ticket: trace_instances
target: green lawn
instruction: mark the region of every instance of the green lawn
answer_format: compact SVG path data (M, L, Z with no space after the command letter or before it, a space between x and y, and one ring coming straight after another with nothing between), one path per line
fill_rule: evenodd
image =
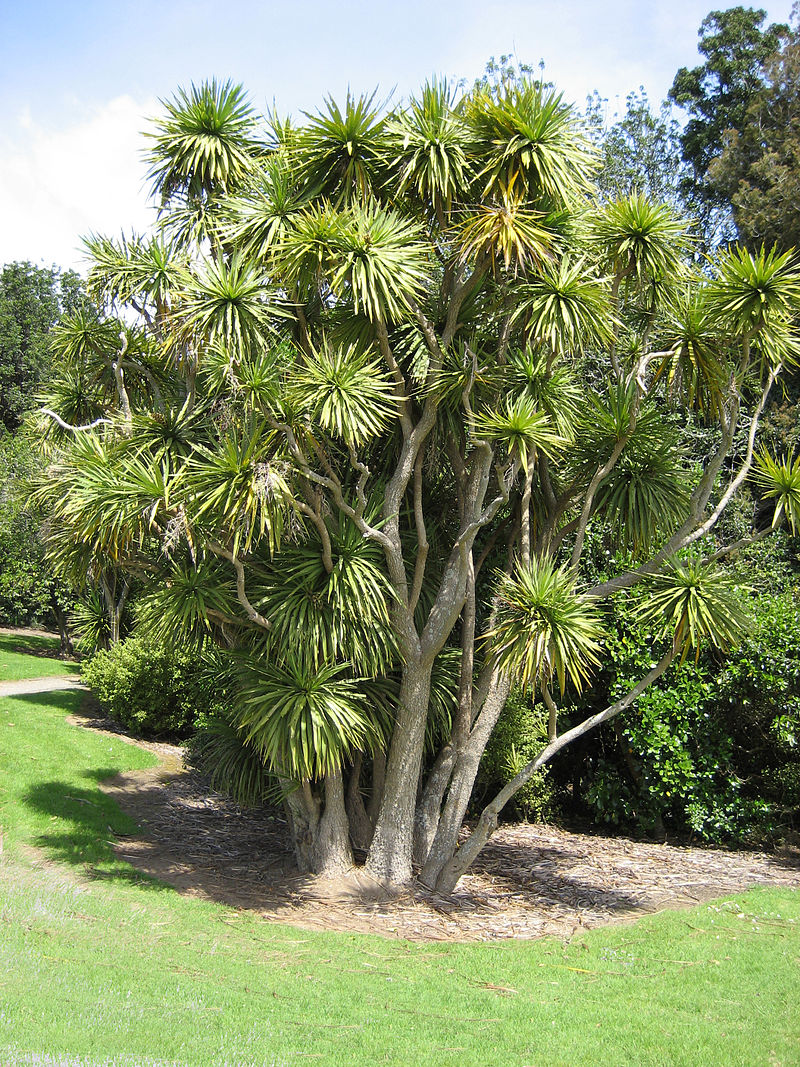
M179 896L114 859L108 840L134 827L98 789L98 781L120 769L149 765L152 757L130 745L67 725L63 718L81 702L77 692L0 700L0 819L5 846L0 861L0 1064L74 1064L327 1065L393 1064L404 1067L521 1067L525 1065L800 1064L800 893L758 890L686 912L663 913L632 924L588 932L572 940L485 944L414 944L349 934L310 933Z
M76 675L81 672L78 664L58 658L59 648L58 638L4 634L0 634L0 681L15 681L24 679L62 675Z

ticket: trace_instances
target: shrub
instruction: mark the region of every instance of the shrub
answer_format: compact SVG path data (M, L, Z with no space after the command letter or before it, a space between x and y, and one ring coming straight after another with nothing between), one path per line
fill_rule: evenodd
M497 723L481 760L473 803L480 805L483 800L496 793L539 753L547 742L547 712L539 705L531 706L529 694L517 690L510 697ZM515 796L505 810L513 816L534 820L544 820L553 816L556 806L555 792L550 780L549 771L546 767L535 774Z
M155 738L184 739L192 733L198 717L218 711L222 696L214 684L215 653L208 648L201 653L195 648L173 648L158 644L139 636L133 636L108 650L99 652L83 668L83 676L104 709L113 719L137 736Z

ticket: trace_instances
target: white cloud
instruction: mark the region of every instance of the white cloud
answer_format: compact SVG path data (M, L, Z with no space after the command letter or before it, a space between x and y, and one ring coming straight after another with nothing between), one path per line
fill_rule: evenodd
M137 101L129 96L121 96L84 114L72 125L50 129L27 110L20 114L15 127L0 136L0 263L19 259L81 269L83 265L80 238L91 232L115 234L122 230L147 228L154 214L147 206L142 131L157 107L155 100Z

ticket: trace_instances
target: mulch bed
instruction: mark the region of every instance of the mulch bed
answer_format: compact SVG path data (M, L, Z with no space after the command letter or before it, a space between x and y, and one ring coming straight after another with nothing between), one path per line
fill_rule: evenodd
M564 830L546 825L518 824L501 826L452 896L442 897L418 887L390 900L356 871L353 878L335 881L298 875L283 818L273 810L244 811L220 794L209 793L200 777L182 764L181 750L173 746L135 742L155 752L162 761L157 769L120 775L102 786L143 828L140 836L121 841L116 850L119 857L186 893L256 912L267 919L312 929L360 932L419 940L490 940L554 935L568 938L582 930L664 909L686 907L760 885L800 888L800 853L795 849L776 854L674 846ZM74 719L77 724L107 730L110 723L88 713Z

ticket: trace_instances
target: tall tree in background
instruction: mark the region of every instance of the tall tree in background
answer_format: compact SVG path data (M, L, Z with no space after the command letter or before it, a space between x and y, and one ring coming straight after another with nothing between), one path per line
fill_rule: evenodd
M706 61L691 69L684 67L677 72L668 99L688 112L689 119L681 136L682 156L687 168L682 183L683 196L696 209L707 232L718 231L720 237L730 236L729 203L721 191L708 180L709 167L722 150L726 131L741 131L746 124L748 107L765 82L764 65L779 49L790 30L786 24L771 24L763 28L768 14L763 10L737 6L725 11L713 10L700 24L698 49Z
M593 139L599 147L600 164L596 177L598 188L606 199L613 200L638 192L651 200L679 206L679 175L681 159L679 126L666 103L658 111L654 110L643 87L638 93L630 93L626 99L625 112L608 125L605 114L608 104L595 93L587 102L586 119Z
M74 309L81 300L82 282L78 274L71 271L61 272L56 268L40 268L28 262L16 262L5 265L0 273L0 422L9 432L18 429L26 411L34 406L37 389L47 375L50 365L48 334L63 313Z
M739 236L753 250L763 244L784 249L800 247L800 39L796 28L779 51L764 63L764 83L749 102L741 128L725 132L721 153L709 164L708 177L710 186L721 198L730 203Z

